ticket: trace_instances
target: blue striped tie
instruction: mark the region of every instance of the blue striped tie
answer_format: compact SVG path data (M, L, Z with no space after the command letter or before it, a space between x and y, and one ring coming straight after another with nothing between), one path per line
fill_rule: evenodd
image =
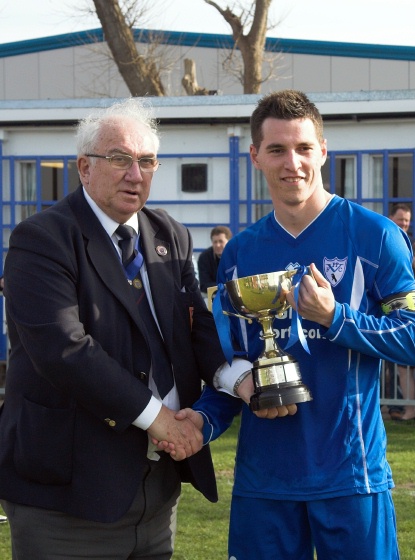
M121 225L117 228L116 232L122 239L118 242L122 255L122 262L128 278L139 280L139 282L132 282L136 304L146 331L144 334L150 349L152 366L152 375L160 396L162 400L173 387L174 383L171 363L167 353L165 345L151 311L141 279L140 270L143 260L141 252L134 247L134 230L131 226Z

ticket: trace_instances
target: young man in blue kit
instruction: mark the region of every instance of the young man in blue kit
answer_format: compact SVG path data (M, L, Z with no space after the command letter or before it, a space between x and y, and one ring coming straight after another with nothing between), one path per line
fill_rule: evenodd
M252 412L247 405L254 390L250 368L263 349L259 323L230 317L233 346L247 352L243 358L235 357L243 374L235 375L236 367L223 366L216 380L221 393L208 388L193 408L180 411L179 418L189 417L203 429L206 442L219 436L242 408L242 417L237 452L229 537L229 560L236 560L312 560L315 548L319 560L356 560L395 560L399 558L394 507L391 496L392 481L391 470L386 460L386 437L379 404L379 373L381 359L410 364L415 364L415 284L412 268L412 250L407 236L389 219L325 191L320 170L328 157L322 118L314 104L302 92L287 90L271 94L261 99L251 118L252 145L250 149L252 164L265 175L274 208L272 212L230 240L223 253L218 273L218 284L238 278L310 265L314 278L307 275L302 278L296 299L293 289L286 299L302 318L302 327L307 339L310 354L297 342L289 351L299 362L303 382L310 388L314 400L284 409L275 408ZM273 321L279 343L284 349L291 321L289 313ZM174 446L159 444L174 455ZM232 399L223 392L237 395L241 399Z

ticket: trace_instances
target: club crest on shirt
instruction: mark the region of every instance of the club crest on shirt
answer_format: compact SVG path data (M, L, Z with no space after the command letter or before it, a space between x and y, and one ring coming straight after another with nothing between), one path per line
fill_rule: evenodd
M342 279L345 273L347 262L347 257L343 259L340 259L336 257L333 259L329 259L324 256L323 262L323 266L324 274L327 279L333 287L337 286Z
M298 262L294 263L290 262L285 268L285 270L290 271L295 270L299 268L300 268L300 264Z

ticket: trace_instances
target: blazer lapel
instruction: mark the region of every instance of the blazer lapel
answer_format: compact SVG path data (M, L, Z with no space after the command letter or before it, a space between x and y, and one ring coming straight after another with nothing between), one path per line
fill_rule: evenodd
M85 249L89 257L91 262L101 279L114 296L127 310L143 334L145 335L146 331L138 312L132 292L129 286L121 263L113 243L88 204L80 187L69 200L70 205L78 222L85 241Z
M140 211L138 217L140 232L140 239L149 279L152 298L157 317L163 336L168 348L172 348L174 316L173 318L174 298L174 282L172 266L172 257L170 243L159 236L158 227L151 222L146 214Z

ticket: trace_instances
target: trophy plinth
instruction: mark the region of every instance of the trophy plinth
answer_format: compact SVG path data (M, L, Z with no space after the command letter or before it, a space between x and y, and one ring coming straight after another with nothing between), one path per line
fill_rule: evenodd
M307 386L302 383L300 370L298 362L290 355L281 351L275 340L275 336L272 327L273 316L257 317L262 327L262 333L261 338L265 340L265 350L253 364L252 373L254 382L255 392L250 401L250 407L253 411L308 401L312 398Z
M267 408L304 402L312 400L311 394L307 386L303 384L298 363L292 356L282 351L276 341L272 325L275 315L281 316L289 307L286 297L292 286L292 277L296 274L297 270L253 275L226 282L225 287L231 303L237 314L226 312L226 314L234 315L250 321L255 318L261 325L262 331L260 336L264 343L264 350L253 364L252 372L255 390L250 402L250 408L255 411ZM214 291L209 293L210 302Z

